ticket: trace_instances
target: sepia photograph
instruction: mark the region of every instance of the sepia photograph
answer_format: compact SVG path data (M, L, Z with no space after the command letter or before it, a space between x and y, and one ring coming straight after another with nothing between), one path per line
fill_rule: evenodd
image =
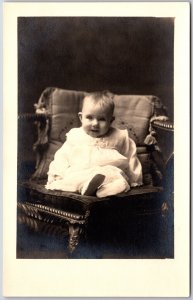
M8 190L4 208L5 226L4 253L7 260L11 253L17 272L11 272L11 261L5 263L5 294L9 296L121 296L176 296L188 294L188 241L188 179L184 174L185 186L181 177L187 167L186 161L180 170L177 164L184 154L177 141L181 140L187 151L188 91L188 65L180 63L183 57L188 58L187 36L188 20L184 28L179 26L188 14L188 6L170 4L174 9L173 14L168 11L169 4L157 5L144 6L144 11L136 12L139 7L124 3L121 9L115 2L110 10L109 3L96 5L96 11L87 4L79 4L80 11L71 4L48 4L31 4L18 4L18 12L13 11L14 4L7 4L5 11L7 46L14 45L11 59L11 49L6 53L5 98L13 102L13 106L6 104L4 112L6 124L11 124L12 130L7 126L5 141L14 160L7 153L4 168L5 186ZM94 273L86 287L80 279L75 292L72 282L79 277L81 269L83 274ZM36 289L32 290L28 285L21 288L19 278L29 275ZM62 279L66 278L65 288L54 289ZM183 252L185 258L181 276L176 263L182 264ZM14 97L7 88L12 77ZM106 289L105 278L109 278L110 285ZM142 287L140 291L136 286L136 278ZM180 124L179 116L187 119ZM154 281L150 289L148 278ZM36 280L34 276L38 267L39 273ZM119 278L120 272L127 276ZM11 289L10 284L17 277ZM96 290L95 281L100 285ZM129 10L125 14L123 6ZM176 37L180 32L180 42ZM184 282L179 278L184 274ZM135 285L129 284L131 278ZM156 278L157 271L161 279ZM47 282L53 283L47 288ZM88 5L88 11L83 12Z
M173 119L174 37L174 18L132 17L18 17L18 191L17 258L174 258L173 220L174 216L173 199L173 162L174 158L173 143L174 130Z

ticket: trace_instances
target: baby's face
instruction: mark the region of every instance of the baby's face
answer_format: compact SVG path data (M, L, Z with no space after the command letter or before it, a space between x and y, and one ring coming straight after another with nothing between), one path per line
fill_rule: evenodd
M87 104L83 106L82 113L79 113L79 116L82 123L82 126L85 132L89 135L93 137L100 137L106 134L108 131L113 120L112 112L107 108L102 108L98 105L88 101L88 103Z

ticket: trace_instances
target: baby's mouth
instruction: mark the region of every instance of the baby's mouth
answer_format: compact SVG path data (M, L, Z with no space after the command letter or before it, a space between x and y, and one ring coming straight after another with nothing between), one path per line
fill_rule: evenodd
M92 132L99 132L99 129L91 129Z

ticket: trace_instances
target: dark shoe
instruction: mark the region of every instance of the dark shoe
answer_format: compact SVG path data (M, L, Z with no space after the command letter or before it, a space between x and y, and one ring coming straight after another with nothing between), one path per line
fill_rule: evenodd
M103 182L105 178L105 176L101 174L97 174L88 182L87 186L86 184L84 185L82 190L81 193L82 195L91 196L95 195L98 188Z

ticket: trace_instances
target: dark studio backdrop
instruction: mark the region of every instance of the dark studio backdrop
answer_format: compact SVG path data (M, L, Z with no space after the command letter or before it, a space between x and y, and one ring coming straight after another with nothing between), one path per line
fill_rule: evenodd
M173 120L173 80L174 18L126 17L19 17L18 22L18 114L34 112L33 104L37 102L42 91L49 86L75 90L92 91L107 89L118 94L153 94L158 96L168 108L169 117ZM27 124L19 131L18 162L32 161L36 158L32 151L32 146L36 139L35 126Z

